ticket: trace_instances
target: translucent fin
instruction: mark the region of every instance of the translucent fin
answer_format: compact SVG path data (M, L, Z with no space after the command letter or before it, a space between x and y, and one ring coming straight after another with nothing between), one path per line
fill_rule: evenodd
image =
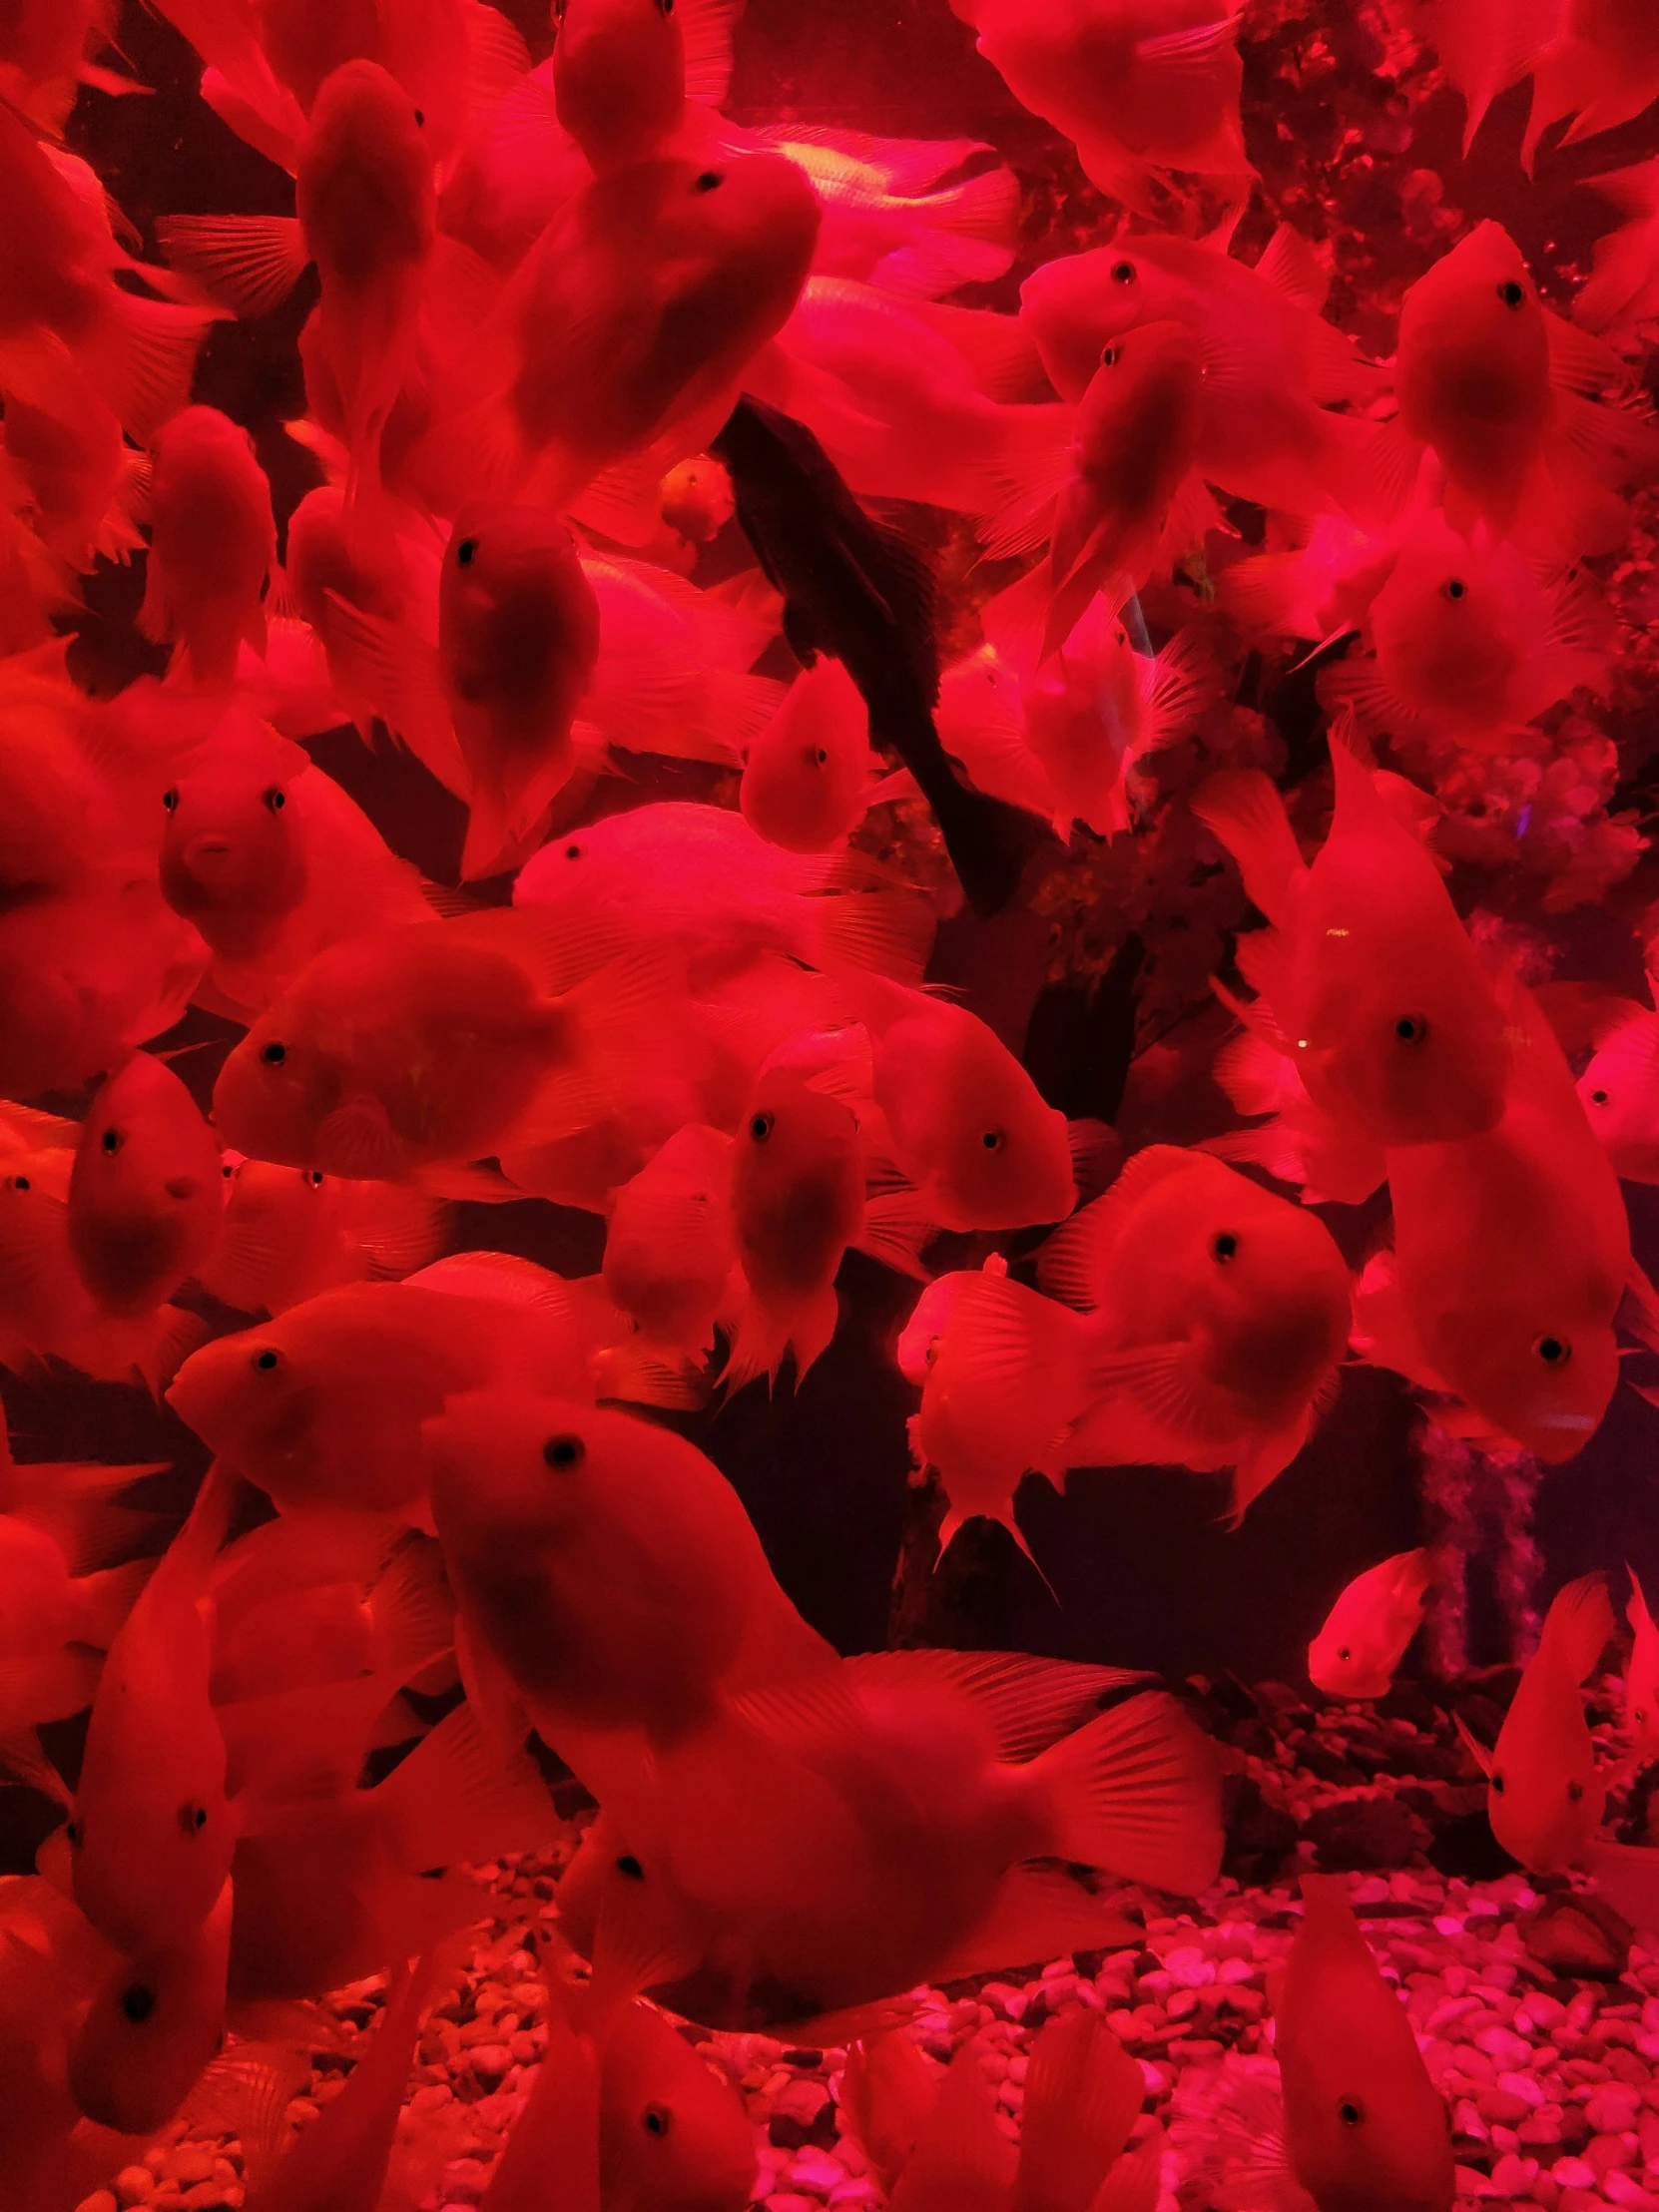
M1262 771L1254 769L1221 770L1206 781L1192 802L1193 811L1236 860L1248 896L1274 923L1286 919L1293 887L1306 870L1280 792Z
M173 265L200 277L211 293L242 316L259 316L273 311L290 292L310 260L298 220L282 216L171 216L158 220L157 237Z
M1054 1856L1180 1895L1199 1895L1217 1880L1224 1846L1218 1764L1212 1742L1193 1723L1174 1697L1151 1691L1109 1711L1042 1755L1031 1765L1049 1790Z
M1147 2087L1141 2067L1099 2011L1083 2008L1047 2020L1030 2048L1022 2121L1021 2157L1013 2212L1091 2212L1099 2187L1126 2144Z

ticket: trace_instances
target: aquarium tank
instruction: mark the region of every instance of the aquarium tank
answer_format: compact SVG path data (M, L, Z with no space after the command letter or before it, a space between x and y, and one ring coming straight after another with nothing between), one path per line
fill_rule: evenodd
M0 0L0 2212L1421 2212L1659 2206L1659 10L1645 0Z

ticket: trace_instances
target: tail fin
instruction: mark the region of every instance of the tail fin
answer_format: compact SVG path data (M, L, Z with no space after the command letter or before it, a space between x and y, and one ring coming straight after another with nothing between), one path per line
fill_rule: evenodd
M1593 1670L1614 1630L1614 1615L1603 1577L1596 1572L1564 1585L1552 1601L1544 1625L1542 1642L1551 1644L1564 1662L1574 1683L1582 1683Z
M1219 1771L1213 1746L1171 1695L1157 1691L1137 1697L1100 1717L1031 1762L1051 1793L1052 1855L1179 1895L1197 1895L1216 1881L1224 1848Z
M1293 884L1306 870L1281 795L1268 777L1258 769L1222 770L1207 780L1192 803L1194 813L1236 859L1247 894L1271 921L1283 921Z
M505 1851L536 1849L550 1840L558 1825L550 1796L533 1761L525 1754L506 1759L501 1744L487 1735L469 1705L457 1706L373 1793L392 1858L409 1872L492 1858Z

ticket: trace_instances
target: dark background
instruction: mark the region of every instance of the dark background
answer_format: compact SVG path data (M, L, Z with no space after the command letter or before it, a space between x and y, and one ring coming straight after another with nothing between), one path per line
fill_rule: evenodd
M1021 1495L1021 1523L1060 1600L1058 1608L999 1528L971 1527L910 1617L910 1632L943 1643L1009 1646L1167 1668L1298 1679L1306 1646L1340 1587L1362 1566L1419 1539L1411 1408L1393 1378L1357 1369L1310 1446L1229 1535L1216 1523L1222 1481L1165 1469L1079 1472L1063 1500L1033 1479ZM1400 241L1394 291L1423 266L1402 215L1413 177L1435 177L1448 205L1504 220L1544 274L1579 267L1610 213L1582 178L1648 155L1659 141L1651 120L1566 154L1542 153L1536 187L1520 177L1520 95L1506 96L1463 161L1460 101L1432 89L1407 112L1375 75L1379 49L1369 8L1327 10L1336 76L1302 91L1286 43L1320 25L1318 10L1272 7L1273 40L1247 47L1246 135L1275 206L1321 225L1317 161L1343 162L1346 237ZM750 1387L725 1408L685 1425L739 1488L785 1586L816 1625L847 1652L886 1641L895 1565L909 1520L912 1551L925 1533L906 1480L905 1418L917 1400L890 1358L915 1287L852 1255L842 1271L843 1326L800 1390ZM984 137L1011 159L1026 188L1026 244L1010 279L980 295L1007 306L1031 263L1087 236L1102 210L1065 147L1014 105L943 0L749 0L730 109L745 122L797 117L896 135ZM154 98L82 96L68 133L152 247L154 218L173 211L291 211L290 180L239 142L195 96L196 62L168 27L130 0L121 10L121 49ZM1582 1459L1546 1476L1536 1503L1547 1582L1628 1559L1659 1586L1653 1457L1659 1414L1625 1389ZM19 1457L176 1458L182 1495L204 1464L196 1439L137 1391L61 1373L0 1382ZM313 478L310 461L279 429L304 404L294 338L312 297L309 278L286 308L257 324L220 326L206 348L197 392L251 427L273 482L279 526ZM404 854L452 880L461 825L456 806L407 758L369 754L346 732L312 749ZM1107 992L1090 1015L1081 998L1051 1000L1034 1034L1038 1081L1068 1111L1114 1112L1128 1057L1133 1001ZM1017 1048L1043 977L1045 934L1025 915L991 926L948 924L935 965ZM456 1244L511 1248L574 1273L598 1266L604 1229L597 1219L530 1204L458 1212ZM130 626L143 591L143 559L92 579L76 672L104 691L161 664ZM1196 1126L1136 1126L1133 1142L1220 1126L1226 1105L1196 1072L1177 1111ZM1471 1658L1506 1656L1485 1566L1470 1575ZM1385 354L1392 327L1373 300L1338 281L1332 307ZM1581 973L1630 969L1632 948L1584 919ZM1641 1246L1655 1256L1659 1194L1632 1193ZM223 1047L178 1063L206 1102ZM1331 1226L1357 1255L1376 1224L1336 1209ZM544 11L510 5L538 58L548 49ZM182 1038L230 1037L224 1026L193 1016ZM1344 130L1375 141L1376 159L1340 149ZM638 796L613 784L588 800L599 810ZM704 577L745 557L728 543ZM1249 222L1263 239L1275 219L1258 205Z

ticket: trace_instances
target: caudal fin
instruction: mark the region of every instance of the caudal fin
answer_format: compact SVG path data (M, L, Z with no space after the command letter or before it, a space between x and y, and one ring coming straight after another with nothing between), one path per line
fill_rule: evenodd
M1050 1790L1051 1855L1183 1896L1197 1895L1217 1880L1224 1846L1218 1768L1213 1746L1171 1695L1154 1691L1107 1712L1032 1762Z
M1250 899L1276 924L1285 918L1293 885L1306 870L1280 792L1262 771L1254 769L1222 770L1207 780L1193 801L1193 811L1234 858Z
M1574 1683L1582 1683L1593 1670L1614 1630L1614 1614L1603 1577L1598 1573L1581 1577L1563 1587L1552 1601L1544 1625L1542 1641L1554 1647Z

